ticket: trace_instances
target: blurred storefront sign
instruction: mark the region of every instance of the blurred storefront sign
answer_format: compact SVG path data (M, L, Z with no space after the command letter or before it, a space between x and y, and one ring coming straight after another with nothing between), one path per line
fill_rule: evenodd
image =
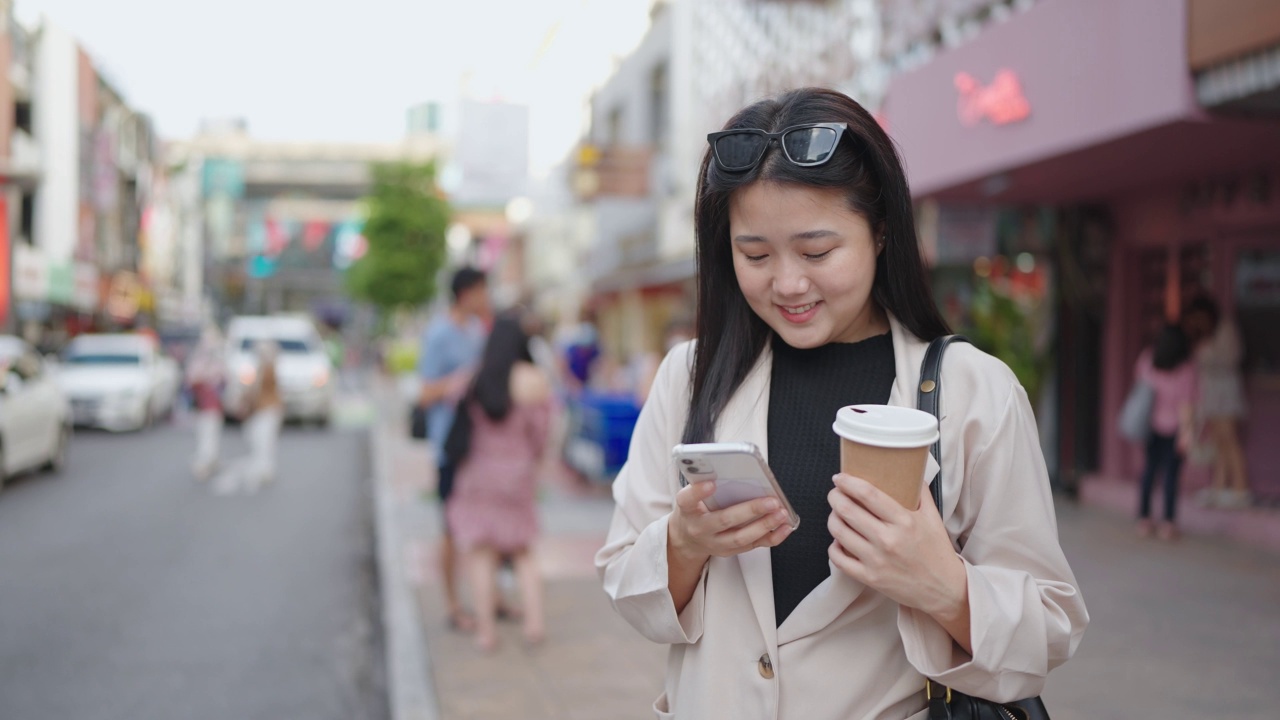
M98 308L101 291L100 273L94 265L88 263L76 262L73 270L74 276L71 304L79 311L89 313L94 312Z
M135 274L128 271L122 271L113 275L108 285L106 297L104 301L104 309L111 318L118 321L131 321L136 317L143 304L143 297L145 289Z
M1030 114L1030 105L1023 93L1019 77L1011 70L1003 69L998 71L990 84L984 87L974 76L966 72L960 72L955 75L954 83L959 95L957 111L961 123L968 126L976 125L984 119L996 125L1004 125L1025 120Z
M63 262L61 263L50 263L48 269L48 282L47 299L52 303L59 305L71 305L73 301L75 285L74 276L74 269L71 262Z
M38 249L26 244L18 244L13 249L13 284L14 296L17 300L42 302L47 299L49 284L49 271L47 259Z
M245 174L243 164L236 160L221 158L209 158L204 161L202 169L202 189L205 197L223 196L228 198L237 199L243 197L245 186Z
M1199 112L1187 80L1185 17L1164 0L1133 0L1122 3L1043 3L1004 22L990 26L970 42L938 55L929 63L893 77L882 111L907 160L912 190L918 196L942 192L1015 168L1094 146L1174 122L1196 119ZM1019 178L1012 175L1006 189L1017 191ZM981 187L965 188L981 200ZM1144 168L1136 164L1125 171L1139 174ZM1104 176L1093 181L1107 183L1114 179Z

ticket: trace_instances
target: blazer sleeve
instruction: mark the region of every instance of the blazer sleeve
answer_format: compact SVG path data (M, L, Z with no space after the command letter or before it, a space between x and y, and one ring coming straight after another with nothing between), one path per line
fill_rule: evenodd
M660 644L696 643L702 635L705 599L706 568L691 600L678 615L668 585L667 542L668 518L674 507L674 495L679 487L671 462L671 451L682 433L687 397L689 344L674 349L660 365L651 394L641 411L631 441L628 458L613 485L615 509L606 543L594 558L605 591L617 612L645 637Z
M909 661L922 674L966 694L1004 703L1041 694L1048 671L1068 660L1077 648L1089 618L1074 576L1060 547L1050 485L1032 410L1022 387L1014 380L1001 417L985 446L977 451L964 476L957 513L963 513L960 555L966 567L971 618L972 657L965 653L936 621L920 610L901 607L898 624Z

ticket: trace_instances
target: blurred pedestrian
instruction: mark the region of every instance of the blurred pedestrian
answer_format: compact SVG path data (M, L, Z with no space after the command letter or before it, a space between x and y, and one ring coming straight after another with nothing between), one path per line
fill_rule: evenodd
M427 433L434 452L437 471L437 490L443 510L453 490L456 465L446 454L444 444L455 418L455 407L467 389L484 346L491 310L485 273L470 267L463 267L454 273L451 282L452 304L447 310L436 315L425 329L418 358L418 374L421 381L418 402L427 414ZM440 548L440 565L449 623L452 628L463 631L474 630L474 619L462 606L457 589L453 536L446 514Z
M277 468L277 448L279 435L283 421L283 400L279 386L276 364L278 357L278 347L274 342L262 341L255 344L256 364L253 381L244 394L242 413L242 430L249 453L215 480L215 491L221 494L230 494L242 489L250 493L256 492L264 484L274 481Z
M277 447L284 414L283 398L280 390L276 366L279 349L275 342L260 342L257 347L258 365L256 380L251 392L251 411L244 430L250 448L249 481L254 486L274 481L277 467Z
M530 644L540 643L545 636L542 579L530 548L537 534L535 495L539 468L546 452L553 402L551 378L533 362L529 337L516 313L500 316L487 342L475 380L459 407L455 430L448 443L451 456L461 456L454 491L445 509L456 543L466 556L477 617L477 646L487 652L497 647L496 620L499 605L498 570L503 556L511 556L523 606L524 638Z
M1243 350L1237 327L1231 319L1222 316L1216 303L1207 296L1199 296L1189 303L1183 315L1182 326L1193 348L1193 356L1199 377L1198 417L1203 423L1212 448L1212 485L1200 496L1204 505L1225 508L1242 508L1250 506L1252 502L1246 462L1240 438L1239 425L1246 413L1241 366Z
M217 327L211 325L203 328L199 341L188 357L185 368L186 381L191 393L195 411L196 448L192 466L192 470L196 478L203 481L209 479L216 468L219 460L220 440L224 422L224 410L221 403L221 393L226 371L223 339Z
M1162 328L1152 346L1142 352L1135 367L1135 382L1145 383L1152 389L1153 401L1150 422L1150 433L1146 441L1146 459L1139 489L1138 534L1148 538L1155 531L1162 540L1177 539L1176 514L1181 466L1192 439L1194 404L1198 395L1197 377L1194 364L1190 360L1190 346L1186 335L1179 325L1169 324ZM1163 520L1157 527L1151 519L1151 497L1157 472L1164 471L1163 492Z
M1076 582L1058 541L1052 496L1035 420L1025 391L1005 363L967 344L954 344L941 364L941 455L924 470L915 507L894 499L869 481L841 472L841 442L831 428L838 409L859 403L915 407L918 393L935 391L919 377L930 342L951 332L937 309L915 231L910 190L893 144L870 112L835 90L805 88L749 105L712 136L698 176L695 209L697 284L696 339L672 349L660 368L612 492L617 504L607 542L595 558L605 590L617 612L647 638L670 647L664 692L653 706L659 717L797 720L804 718L922 718L929 714L925 678L948 687L933 689L934 704L970 705L959 693L1004 702L1039 695L1049 672L1072 656L1089 619ZM761 450L800 521L794 529L780 500L762 496L712 511L707 504L719 481L683 483L671 460L676 443L751 442ZM940 472L941 516L927 487Z

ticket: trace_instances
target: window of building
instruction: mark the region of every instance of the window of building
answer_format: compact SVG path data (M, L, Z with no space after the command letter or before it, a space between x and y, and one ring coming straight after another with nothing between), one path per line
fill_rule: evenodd
M34 220L35 196L33 192L24 192L21 197L19 216L19 236L22 241L28 244L32 244L34 235Z

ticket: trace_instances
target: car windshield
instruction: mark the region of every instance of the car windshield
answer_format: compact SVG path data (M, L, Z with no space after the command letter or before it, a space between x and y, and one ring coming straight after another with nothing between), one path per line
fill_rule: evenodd
M272 342L276 344L280 352L285 353L306 353L311 351L311 346L307 341L300 339L289 339L273 338L265 341ZM245 338L241 343L241 350L247 352L253 352L259 343L264 342L264 338Z
M78 365L141 365L141 358L138 354L119 352L101 352L87 351L81 352L73 351L66 356L64 360L67 364Z

